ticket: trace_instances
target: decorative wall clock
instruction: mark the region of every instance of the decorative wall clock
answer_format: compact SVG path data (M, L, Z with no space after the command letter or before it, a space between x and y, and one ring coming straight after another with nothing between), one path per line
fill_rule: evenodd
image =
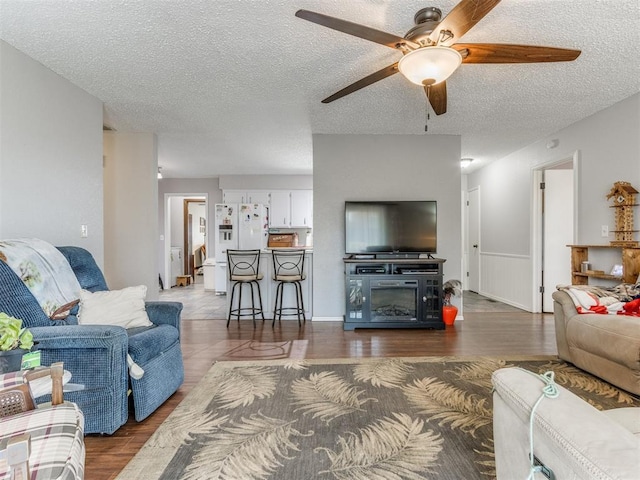
M610 206L615 209L615 215L616 229L614 232L615 236L615 240L611 241L611 245L620 246L630 246L635 247L640 246L640 242L634 240L634 236L637 230L634 230L634 208L638 205L636 202L636 195L638 192L629 182L619 181L614 183L613 187L606 198L613 199L613 205Z

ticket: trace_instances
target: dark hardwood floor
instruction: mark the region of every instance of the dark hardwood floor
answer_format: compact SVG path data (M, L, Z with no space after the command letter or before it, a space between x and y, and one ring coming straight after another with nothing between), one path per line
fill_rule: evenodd
M250 320L242 320L240 324L233 322L227 330L225 320L183 320L182 345L185 367L185 383L176 393L145 421L138 423L132 418L111 436L89 436L85 437L86 453L86 478L92 480L113 479L143 445L151 435L203 376L215 361L287 357L307 358L387 357L396 356L456 356L528 354L556 354L555 335L552 315L531 314L514 309L508 312L465 312L465 320L443 330L357 330L346 333L339 322L307 322L300 329L295 321L284 321L272 329L270 321L260 322L255 330Z

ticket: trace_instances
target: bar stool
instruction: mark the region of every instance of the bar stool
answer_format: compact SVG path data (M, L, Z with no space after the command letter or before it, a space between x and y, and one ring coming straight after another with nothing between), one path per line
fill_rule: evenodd
M254 329L256 325L256 315L260 314L263 321L265 320L263 311L261 294L259 281L264 277L260 272L260 250L227 250L227 254L229 278L233 284L231 290L231 298L229 304L229 311L227 325L228 328L231 318L235 315L239 323L240 317L251 316L253 320ZM251 306L245 307L242 306L242 290L245 285L250 286L251 296ZM254 288L257 289L258 299L259 303L257 308L255 301ZM237 288L238 292L237 306L234 309L234 297Z
M274 327L276 319L281 320L282 315L297 315L299 326L301 325L301 319L306 322L301 283L306 277L304 273L304 264L305 250L272 250L273 266L273 280L278 282L276 289L273 324ZM296 299L296 307L283 307L283 292L285 283L295 287Z

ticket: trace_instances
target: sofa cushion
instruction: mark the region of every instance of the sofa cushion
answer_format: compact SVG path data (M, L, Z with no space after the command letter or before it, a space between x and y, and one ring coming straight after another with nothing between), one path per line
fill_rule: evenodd
M92 255L86 250L80 247L66 246L55 247L65 256L76 276L81 287L86 290L93 292L98 291L108 290L107 284L101 271L97 265Z
M149 361L168 349L179 341L179 332L175 327L168 325L160 325L148 328L129 329L127 332L129 336L129 342L128 349L129 353L135 362L142 366Z
M623 408L617 408L604 411L605 415L612 420L618 423L635 435L640 440L640 408L634 407L627 407Z
M144 327L152 325L145 310L145 300L147 289L146 285L142 285L118 290L90 292L86 290L80 291L80 308L77 316L79 324L108 325L116 325L125 328Z
M517 368L504 368L493 372L492 379L494 388L493 405L493 421L496 469L498 479L525 479L530 470L529 452L530 448L530 419L532 410L536 404L533 420L534 455L554 473L556 479L636 479L640 466L639 454L640 442L628 429L560 385L556 385L559 395L555 398L544 398L537 404L545 384L535 375ZM540 474L536 474L534 478L545 478Z
M575 315L567 321L566 330L566 336L570 351L577 354L576 350L589 352L591 354L604 358L633 370L638 370L640 346L640 319L636 317L613 315L586 314L584 315Z

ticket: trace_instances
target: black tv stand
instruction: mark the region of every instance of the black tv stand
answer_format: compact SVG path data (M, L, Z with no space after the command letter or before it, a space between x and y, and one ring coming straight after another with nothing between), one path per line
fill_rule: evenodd
M344 258L346 290L346 302L344 330L353 330L357 328L418 328L445 329L441 313L442 306L443 259L437 259L430 255L426 258L413 254L378 255L363 258L359 255Z

